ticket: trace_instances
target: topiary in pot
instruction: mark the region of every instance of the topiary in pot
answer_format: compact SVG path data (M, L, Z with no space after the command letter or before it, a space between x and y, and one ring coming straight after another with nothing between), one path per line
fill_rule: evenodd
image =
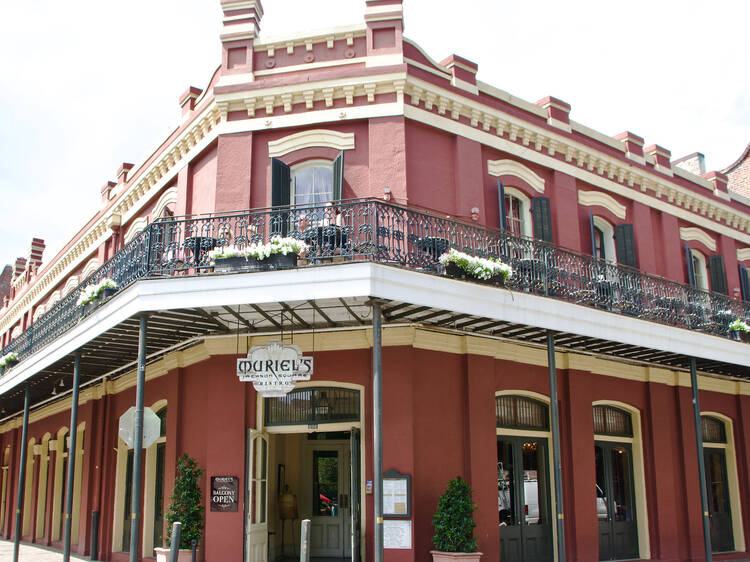
M440 498L433 519L433 526L435 533L432 540L436 550L432 551L433 562L447 561L456 559L469 560L481 560L482 553L477 551L477 542L473 535L475 524L472 513L476 508L471 497L472 489L461 477L457 477L448 483L446 491Z
M166 518L168 526L167 532L168 540L171 545L171 538L172 526L174 522L182 523L179 549L191 549L193 540L200 543L204 526L204 509L201 503L202 499L202 494L199 482L204 471L198 467L197 462L187 454L183 454L177 461L177 472L174 485L173 493L170 497L170 503L167 510ZM180 553L179 560L190 560L190 550L186 550L184 555ZM157 559L162 552L168 555L169 549L157 549Z

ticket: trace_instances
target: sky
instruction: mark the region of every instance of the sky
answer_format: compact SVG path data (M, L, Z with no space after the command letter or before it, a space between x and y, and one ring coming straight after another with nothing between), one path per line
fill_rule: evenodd
M180 112L177 99L190 85L204 88L220 61L220 0L38 0L34 2L4 2L0 10L0 266L13 263L18 256L27 257L32 237L46 240L45 263L99 210L101 185L115 177L121 162L141 163L176 126ZM454 53L479 63L478 79L532 102L551 94L572 104L571 119L611 136L627 129L672 151L673 159L697 151L705 153L708 170L725 168L736 160L750 141L750 74L745 65L750 42L745 23L750 19L750 3L745 0L632 0L625 2L594 0L539 0L522 2L503 0L404 0L405 36L417 42L436 61ZM365 0L263 0L261 38L362 22Z

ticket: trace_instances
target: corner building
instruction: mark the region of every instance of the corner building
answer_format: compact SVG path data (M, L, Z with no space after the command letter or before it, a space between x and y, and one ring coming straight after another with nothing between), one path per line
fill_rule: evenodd
M1 536L13 539L19 518L22 541L64 548L66 485L72 458L71 551L111 561L129 560L134 520L138 525L138 557L149 560L166 539L164 518L178 456L188 452L204 470L205 533L198 556L205 561L266 561L297 555L300 518L311 518L311 554L333 560L374 560L378 443L385 473L410 476L407 496L386 495L385 561L428 561L434 508L448 481L460 474L474 489L476 533L484 560L514 561L650 559L668 561L705 559L701 490L705 491L710 550L718 560L747 559L750 501L750 346L727 328L734 319L750 320L750 200L727 189L727 177L718 172L696 174L672 163L670 151L629 132L611 138L570 119L571 106L553 96L531 103L476 80L478 65L455 54L439 63L404 36L401 0L366 0L362 25L268 40L260 38L261 0L223 0L222 62L204 90L190 87L181 98L182 122L144 163L123 165L102 189L99 210L59 254L41 266L42 241L35 239L30 260L19 259L0 316L3 355L19 354L0 378ZM264 397L237 376L237 359L272 339L295 345L314 360L314 374L284 397ZM211 249L268 242L275 233L307 242L307 252L285 269L233 271L211 259ZM117 435L121 416L135 405L139 342L145 353L144 404L158 416L160 432L141 456L142 500L132 503L135 452ZM450 248L507 262L514 270L505 287L447 276L437 258ZM237 477L236 512L211 510L211 477ZM98 304L77 305L82 289L106 278L117 281L118 290ZM382 433L376 441L373 392L382 390ZM80 391L71 428L73 378L77 360ZM286 487L296 498L296 511L279 500ZM693 410L692 378L696 380L699 411ZM24 439L24 403L30 408Z

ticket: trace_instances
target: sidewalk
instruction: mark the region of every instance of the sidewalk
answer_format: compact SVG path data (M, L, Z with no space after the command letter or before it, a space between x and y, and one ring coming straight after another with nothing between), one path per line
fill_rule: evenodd
M60 562L63 556L61 551L38 546L21 543L19 554L19 562L25 562L29 561L38 562ZM9 562L13 560L13 541L0 540L0 561ZM71 555L70 561L88 562L89 559Z

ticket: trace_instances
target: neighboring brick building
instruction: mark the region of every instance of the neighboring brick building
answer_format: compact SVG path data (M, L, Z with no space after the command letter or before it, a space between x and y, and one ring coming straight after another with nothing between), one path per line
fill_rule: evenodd
M729 177L729 182L728 186L729 190L737 193L746 197L750 197L750 142L740 156L735 162L721 171Z
M2 303L4 299L10 295L10 291L13 268L9 265L5 265L0 276L0 303Z

